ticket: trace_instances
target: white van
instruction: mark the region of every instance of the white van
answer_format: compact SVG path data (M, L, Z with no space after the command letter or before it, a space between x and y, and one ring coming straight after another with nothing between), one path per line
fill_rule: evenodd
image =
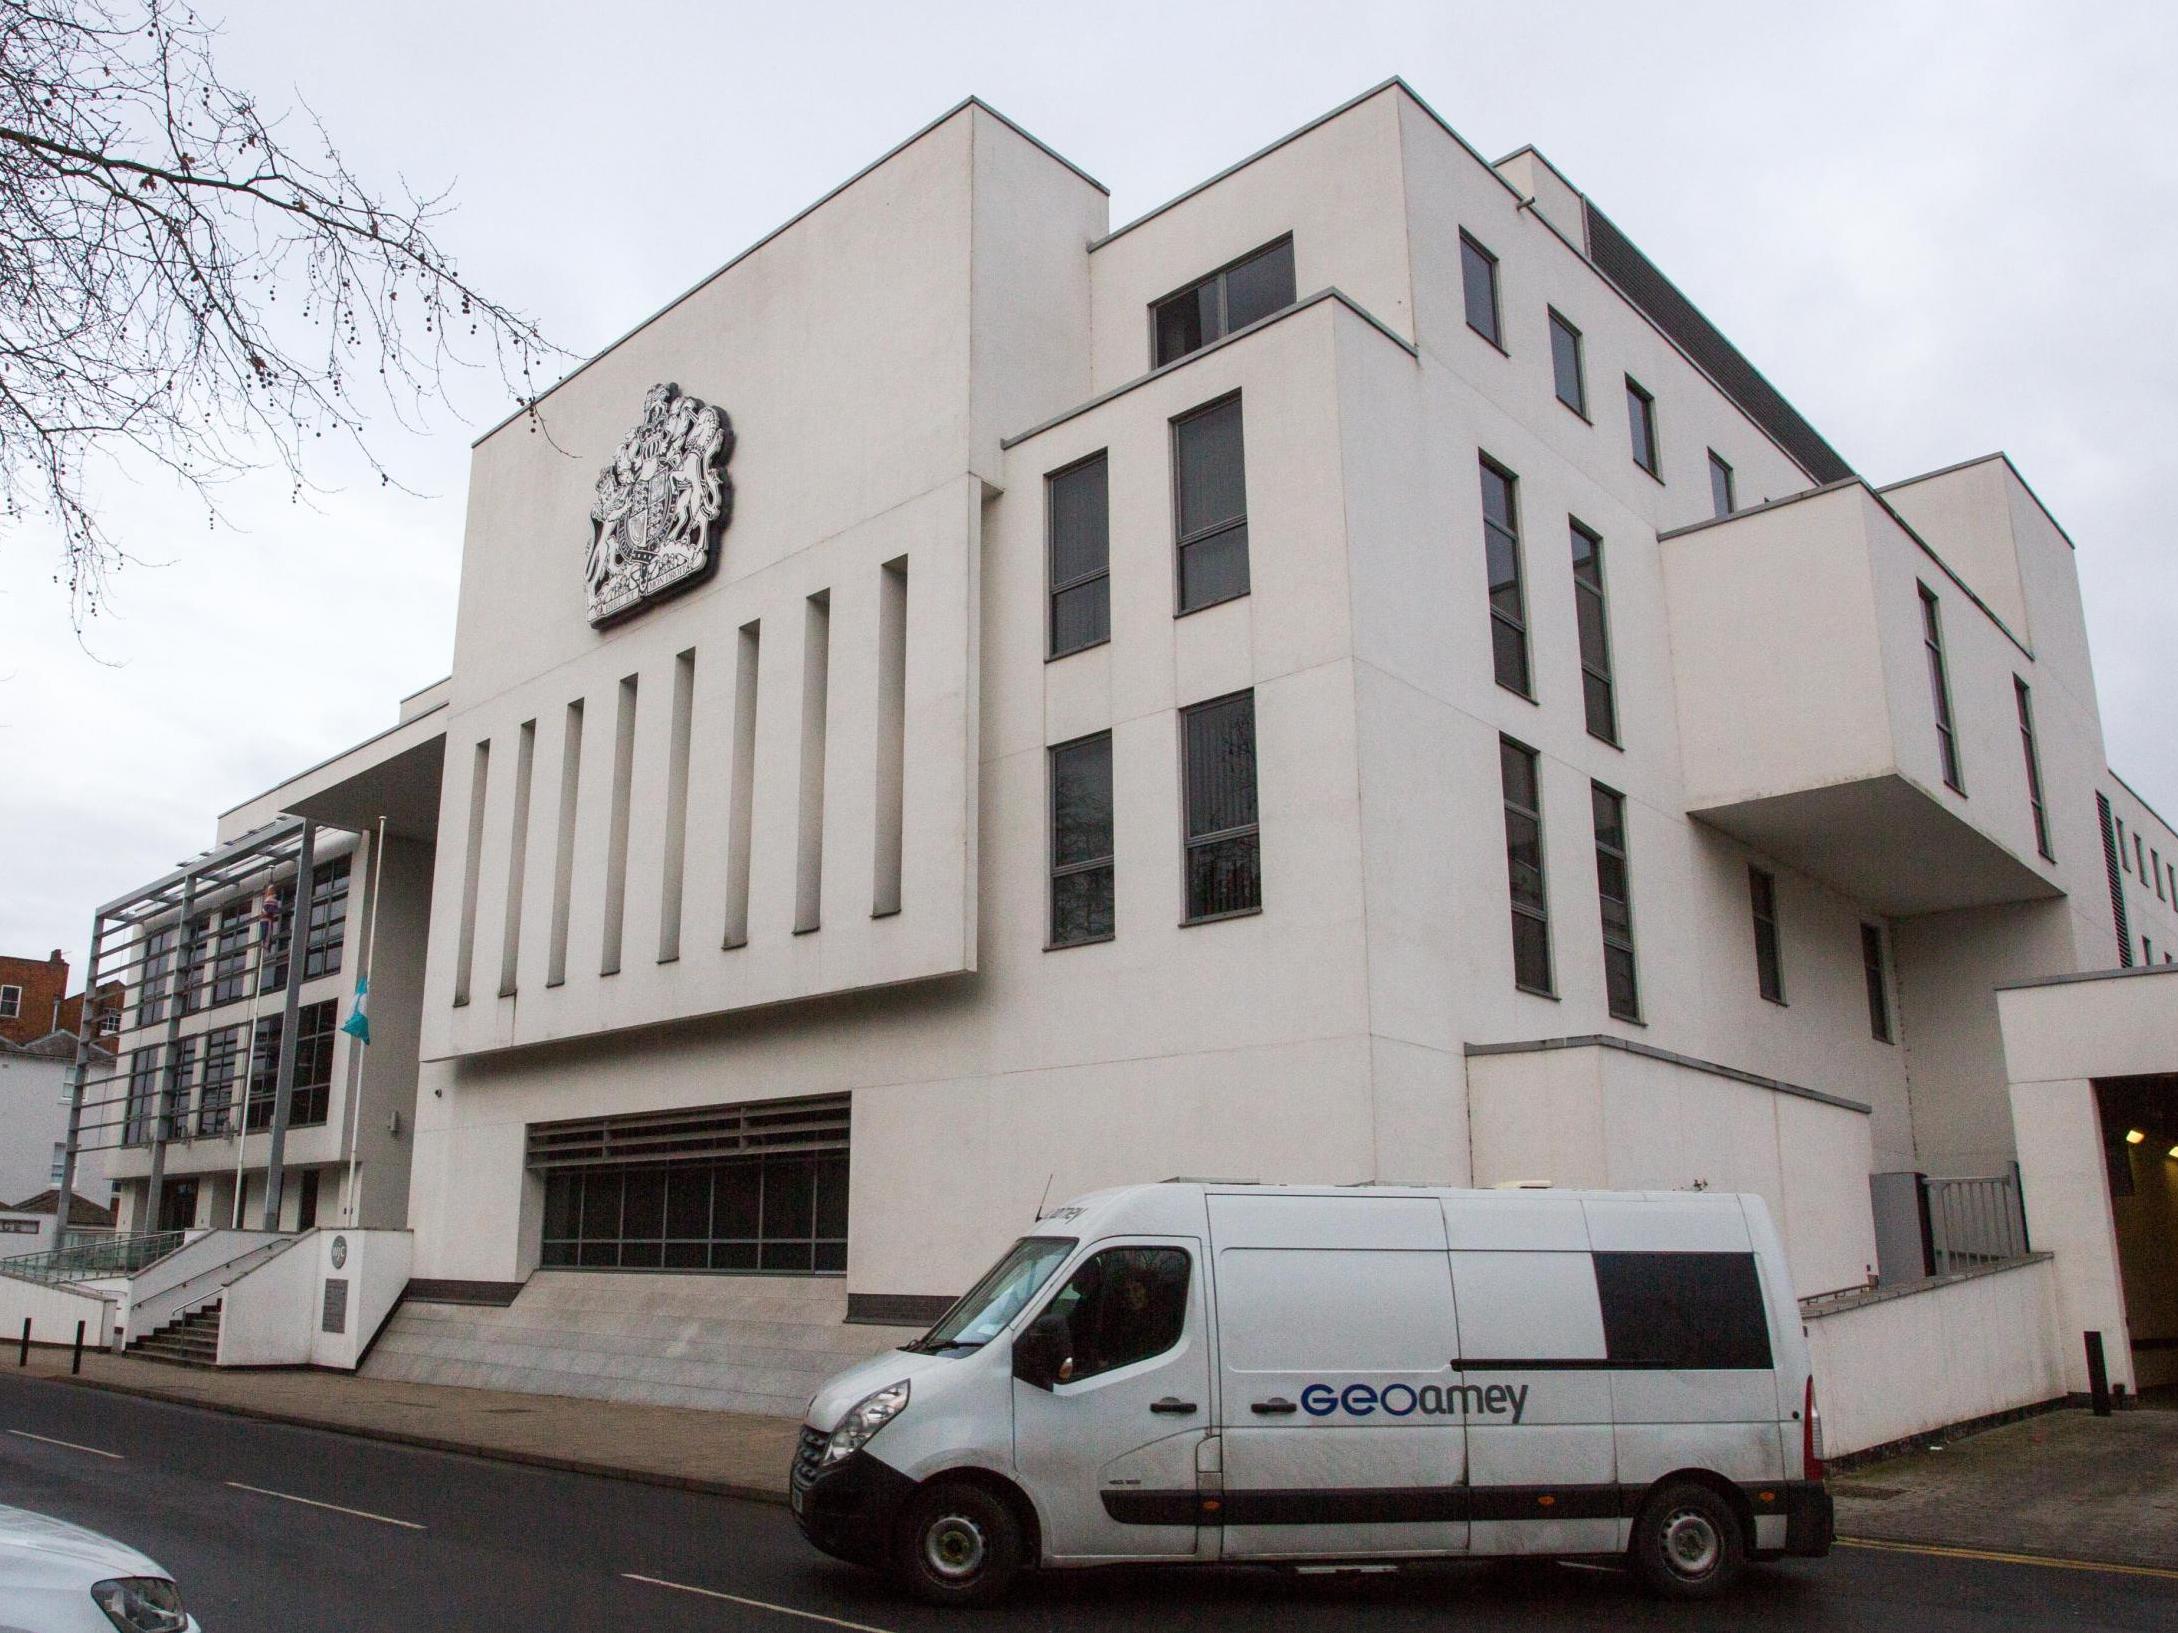
M1781 1244L1761 1199L1737 1195L1300 1187L1174 1182L1093 1193L1049 1214L920 1340L843 1372L813 1397L791 1475L791 1506L809 1540L833 1555L888 1569L935 1602L995 1597L1021 1569L1165 1561L1316 1564L1513 1555L1623 1559L1666 1595L1699 1599L1721 1591L1750 1559L1826 1554L1832 1534L1808 1355Z

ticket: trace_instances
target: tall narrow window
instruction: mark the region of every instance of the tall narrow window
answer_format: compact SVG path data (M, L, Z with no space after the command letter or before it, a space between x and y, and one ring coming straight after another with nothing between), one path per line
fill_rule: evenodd
M660 902L657 962L669 962L679 958L684 894L686 837L691 757L696 651L690 648L676 655L670 718L663 854L661 861Z
M1736 508L1733 468L1711 449L1708 453L1708 466L1712 496L1714 515L1721 518L1732 514Z
M1660 457L1654 397L1629 376L1624 380L1632 457L1636 464L1653 476L1660 476Z
M1553 990L1540 802L1539 762L1536 752L1508 738L1499 739L1509 886L1511 931L1516 987L1546 995Z
M2133 951L2121 874L2124 851L2122 824L2116 820L2107 796L2098 791L2096 799L2106 870L2106 876L2121 966L2130 967L2133 962Z
M1485 457L1479 466L1494 669L1497 683L1525 697L1533 697L1517 514L1516 477Z
M1924 585L1919 585L1924 640L1944 782L1955 791L1964 794L1962 769L1954 726L1937 596Z
M2055 860L2044 797L2036 736L2033 721L2030 689L2023 679L2015 676L2015 697L2033 825L2038 852L2045 860Z
M817 931L821 922L821 906L829 661L829 592L820 592L806 600L802 694L795 933Z
M1625 797L1599 783L1591 784L1603 952L1609 1013L1622 1020L1639 1021L1640 1012L1631 909L1630 875Z
M1894 1042L1889 996L1887 961L1883 934L1879 926L1863 923L1860 930L1871 1036L1876 1040L1888 1044Z
M2136 875L2144 880L2148 877L2142 837L2136 829L2133 835L2133 851Z
M566 705L556 832L551 929L546 985L559 986L565 982L567 947L583 742L584 702L580 698Z
M518 735L514 797L509 846L499 996L513 996L517 990L527 840L529 827L536 724L534 719L521 723Z
M1192 922L1261 908L1255 717L1251 691L1204 703L1183 711L1183 771L1186 799L1186 919Z
M475 744L473 759L453 999L454 1005L465 1005L470 1001L475 944L475 934L489 769L490 742L486 739Z
M1555 393L1559 401L1583 418L1587 417L1581 331L1554 309L1549 312L1549 325Z
M1154 365L1162 367L1232 332L1293 304L1296 297L1293 243L1289 235L1255 251L1182 290L1153 304L1152 310Z
M883 565L879 577L878 683L872 914L880 917L900 912L902 903L907 656L908 558L904 556Z
M2150 875L2154 882L2158 900L2167 900L2163 876L2162 865L2159 852L2151 848L2150 853Z
M1502 350L1497 258L1464 230L1460 234L1462 275L1465 315L1467 325Z
M2126 833L2121 818L2114 818L2116 837L2116 848L2120 865L2127 872L2131 871L2130 853L2127 846Z
M1591 735L1616 746L1618 740L1614 687L1609 646L1601 539L1575 520L1570 525L1571 547L1586 728Z
M1250 585L1241 399L1236 395L1173 421L1178 592L1178 611L1183 614L1249 593Z
M732 948L746 945L749 901L760 642L760 623L754 622L742 627L738 637L727 854L727 895L722 946Z
M1048 653L1053 659L1109 640L1109 573L1108 460L1102 452L1047 478Z
M621 970L625 921L627 863L631 822L633 762L638 703L639 676L628 675L619 682L604 889L604 914L600 975L614 974Z
M1782 979L1780 932L1774 876L1765 870L1749 867L1749 891L1755 947L1759 993L1765 999L1781 1005L1785 1002Z
M306 980L337 973L341 967L351 880L351 856L343 855L314 867L305 926L303 975Z
M1111 938L1115 931L1112 739L1109 731L1050 749L1050 842L1051 876L1049 942L1055 948Z

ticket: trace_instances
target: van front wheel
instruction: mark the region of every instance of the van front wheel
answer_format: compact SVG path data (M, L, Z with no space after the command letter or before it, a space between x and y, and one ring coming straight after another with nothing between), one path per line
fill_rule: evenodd
M1021 1569L1022 1529L1007 1503L979 1486L962 1482L939 1482L916 1494L903 1515L895 1555L896 1566L904 1582L923 1600L942 1604L979 1604L1002 1595Z
M1705 1600L1724 1592L1740 1575L1746 1560L1746 1540L1741 1519L1728 1501L1707 1486L1685 1481L1657 1490L1636 1518L1629 1548L1632 1564L1645 1583L1661 1596L1679 1600Z

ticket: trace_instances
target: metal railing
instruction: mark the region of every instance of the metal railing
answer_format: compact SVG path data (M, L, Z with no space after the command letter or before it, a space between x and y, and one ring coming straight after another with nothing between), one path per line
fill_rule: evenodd
M111 1237L100 1241L78 1243L54 1251L0 1258L0 1274L46 1283L77 1281L113 1276L129 1276L179 1248L187 1241L188 1232L175 1231Z
M2001 1175L1957 1178L1928 1178L1924 1182L1931 1256L1936 1274L1945 1275L2020 1258L2030 1251L2017 1171Z

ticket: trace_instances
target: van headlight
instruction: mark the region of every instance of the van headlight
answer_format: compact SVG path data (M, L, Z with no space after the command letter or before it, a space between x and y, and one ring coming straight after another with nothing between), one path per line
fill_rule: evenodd
M94 1600L112 1624L123 1633L177 1633L188 1625L178 1590L172 1582L163 1578L115 1578L96 1583L90 1591Z
M902 1380L866 1397L851 1408L831 1434L820 1462L820 1468L839 1462L858 1450L907 1405L910 1394L910 1381Z

